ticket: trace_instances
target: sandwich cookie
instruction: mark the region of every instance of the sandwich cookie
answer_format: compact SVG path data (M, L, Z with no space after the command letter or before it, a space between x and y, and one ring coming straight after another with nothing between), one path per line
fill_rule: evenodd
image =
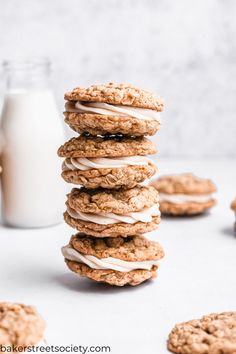
M163 214L172 215L191 215L200 214L206 211L217 203L212 194L217 191L214 183L210 180L197 177L192 174L188 173L184 174L163 176L156 180L150 184L157 189L159 193L160 203L160 209Z
M80 189L74 188L69 195L66 203L67 209L64 214L64 218L67 223L81 232L96 237L114 237L121 236L125 237L133 235L145 233L156 229L160 221L159 201L158 192L151 186L147 187L138 185L132 189L122 189L116 190L104 189L90 190L83 188Z
M103 187L103 188L116 189L124 186L128 188L131 188L144 181L145 179L150 178L154 175L157 169L152 160L145 155L156 153L155 145L150 141L145 138L136 138L138 139L119 137L94 137L82 135L80 137L72 139L59 148L58 155L65 158L62 167L62 176L66 182L81 185L87 188L92 189Z
M45 322L34 307L21 304L9 303L0 303L0 345L26 347L34 345L38 345L44 338Z
M77 234L71 238L69 245L62 248L62 253L65 259L67 265L71 271L96 281L118 286L123 286L127 284L133 285L137 285L148 279L156 277L158 266L158 261L164 256L164 252L162 248L158 243L148 240L142 236L109 238L100 239L81 234Z
M118 133L134 136L154 135L160 129L160 121L159 112L163 110L164 102L161 97L153 93L141 89L128 84L121 83L121 84L110 83L102 85L93 85L87 88L82 88L78 87L65 94L64 98L67 100L64 113L65 121L71 128L77 132L82 133L86 132L92 135L103 135L107 133L117 134Z
M236 220L236 198L231 204L231 208L234 212L235 214L235 218ZM236 222L235 220L234 228L235 228L235 233L236 231Z
M174 353L183 354L236 354L236 312L226 312L224 313L207 315L198 320L193 320L176 325L169 336L168 343L168 349Z

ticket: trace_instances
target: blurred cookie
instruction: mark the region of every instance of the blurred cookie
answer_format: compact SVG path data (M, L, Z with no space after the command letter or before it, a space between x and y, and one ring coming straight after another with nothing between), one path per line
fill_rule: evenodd
M231 208L236 214L236 198L231 204Z
M234 212L235 214L235 218L236 216L236 198L231 204L231 208ZM236 222L235 220L234 227L236 233Z
M78 189L74 188L68 196L67 203L67 210L64 214L65 221L71 226L83 233L97 237L104 237L129 236L147 232L156 229L160 221L160 216L158 200L159 200L158 193L152 186L147 187L138 185L131 189L122 189L116 190L104 189L90 190L82 188Z
M172 215L191 215L200 214L206 211L217 203L212 194L212 193L216 192L216 188L214 184L211 180L207 179L200 178L189 173L185 174L163 176L152 182L151 181L151 185L157 189L159 193L160 203L160 209L163 214Z
M157 272L158 262L164 255L164 251L160 245L141 236L137 236L124 238L123 237L99 239L82 234L78 234L71 238L69 245L62 248L62 253L70 270L81 275L96 281L118 286L123 286L127 284L133 285L137 285L148 279L155 277Z
M152 93L133 86L128 84L121 84L109 83L102 85L93 85L87 88L82 88L78 87L65 94L65 100L69 101L65 104L65 122L74 130L80 133L89 133L92 135L102 135L108 133L138 136L149 135L153 135L160 129L160 121L159 112L163 110L164 103L161 97Z
M26 346L37 345L40 341L44 339L45 323L42 318L34 307L21 304L9 303L0 303L0 344L3 345Z
M88 188L94 189L99 187L116 189L124 186L128 188L132 188L144 180L153 176L157 170L155 165L152 160L144 155L152 154L156 152L155 145L150 141L144 138L136 138L138 139L119 137L93 137L84 135L77 138L72 139L61 147L58 151L59 156L66 157L62 167L62 177L69 183L78 184Z
M224 313L207 315L198 320L193 320L176 325L169 336L168 343L168 349L174 353L183 354L236 354L236 312L226 312Z

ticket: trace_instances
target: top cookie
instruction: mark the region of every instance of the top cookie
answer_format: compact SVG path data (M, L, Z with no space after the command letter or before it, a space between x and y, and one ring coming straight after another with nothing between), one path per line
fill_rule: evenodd
M0 303L0 345L12 345L25 346L36 345L42 340L44 336L45 324L43 320L35 308L31 306L27 306L22 304L6 303Z
M216 188L214 184L211 180L207 179L200 178L190 173L184 173L186 174L169 175L163 176L152 182L151 185L155 187L160 193L169 194L180 194L195 195L199 195L210 194L216 191Z
M198 320L194 320L178 324L173 329L169 336L168 345L168 349L174 353L183 354L214 354L218 353L227 354L236 354L236 312L226 312L224 313L207 315Z
M96 238L81 234L78 234L71 237L70 243L71 247L83 254L87 255L91 255L96 257L100 259L104 258L111 257L131 262L139 262L149 260L158 260L164 256L164 252L161 246L157 243L149 240L142 236L122 237L118 237Z
M155 144L151 141L145 138L141 137L136 138L128 137L111 136L103 137L97 137L82 135L77 138L73 138L60 147L57 154L61 157L85 157L89 158L96 157L119 157L139 155L143 156L156 153L156 149Z
M236 213L236 198L231 204L231 209L235 211Z
M151 109L158 111L162 111L163 109L164 103L163 99L155 94L145 90L135 87L131 85L122 83L121 84L109 83L108 84L98 85L93 85L87 88L82 88L78 87L73 89L71 92L67 92L64 96L66 100L71 101L99 102L117 105L131 106L135 107Z

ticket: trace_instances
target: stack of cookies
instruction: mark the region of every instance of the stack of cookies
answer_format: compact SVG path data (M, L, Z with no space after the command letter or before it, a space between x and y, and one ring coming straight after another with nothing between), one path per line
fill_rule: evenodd
M62 252L69 269L81 275L97 281L119 286L127 284L136 285L146 280L156 276L159 261L164 255L163 249L159 244L144 237L144 233L155 230L160 222L159 199L158 192L151 186L146 186L139 184L154 175L157 167L147 155L156 153L155 145L144 135L154 135L160 128L159 112L163 110L163 100L158 96L130 85L109 83L105 85L93 86L86 89L77 88L70 92L65 94L66 103L65 122L80 135L71 139L58 149L58 154L65 159L62 166L62 176L66 182L78 185L81 188L75 188L68 194L64 216L66 223L78 231L76 235L72 236L68 245L62 248Z

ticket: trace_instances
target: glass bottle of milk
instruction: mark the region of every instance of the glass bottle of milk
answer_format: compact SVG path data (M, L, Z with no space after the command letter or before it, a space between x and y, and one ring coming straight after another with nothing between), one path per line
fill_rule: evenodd
M65 140L63 126L48 79L50 72L50 63L47 59L37 61L7 62L3 64L7 80L7 87L2 111L1 130L3 137L1 182L2 186L2 220L6 225L25 228L36 227L44 227L61 222L64 207L65 191L64 183L60 177L61 163L56 153L58 148Z

